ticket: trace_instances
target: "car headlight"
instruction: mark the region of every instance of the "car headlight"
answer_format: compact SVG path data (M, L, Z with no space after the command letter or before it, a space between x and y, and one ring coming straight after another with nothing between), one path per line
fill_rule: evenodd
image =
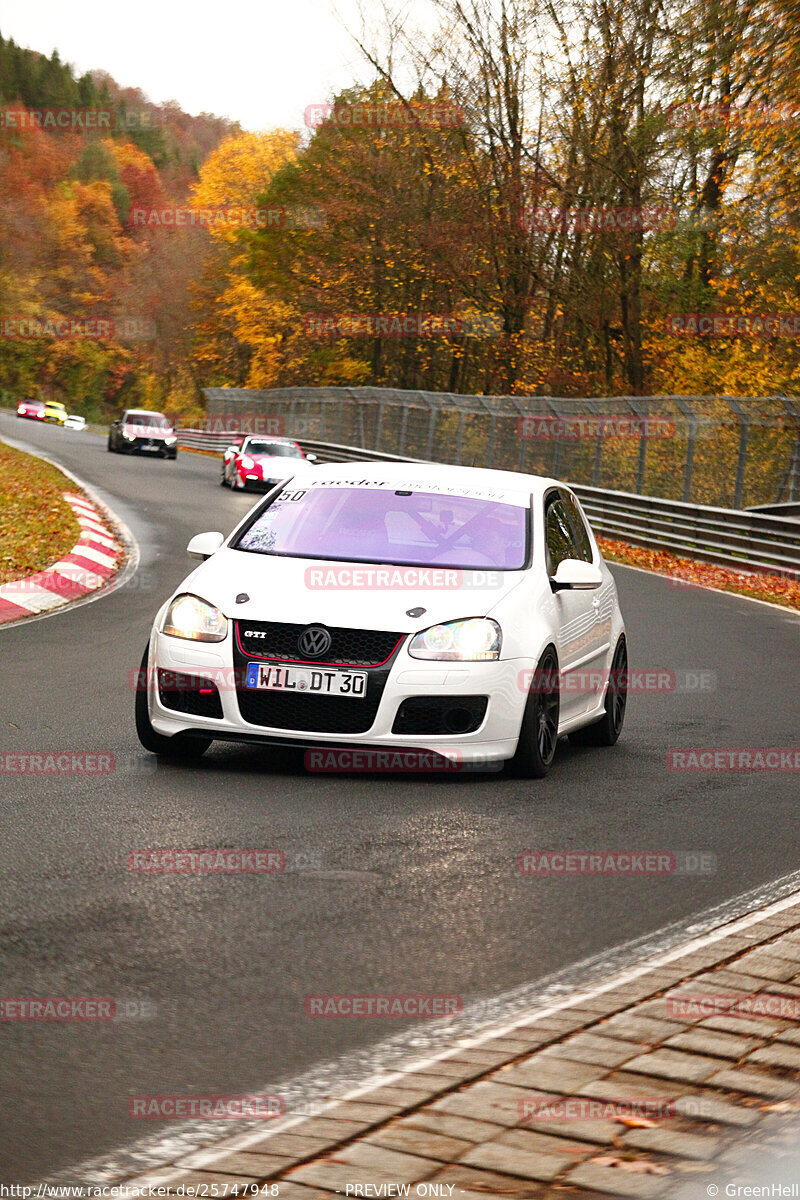
M166 445L172 445L176 443L177 438L174 436L167 436L164 440Z
M122 436L127 440L134 440L136 436L134 432L126 431L128 430L122 430Z
M433 626L415 635L409 646L409 654L417 659L460 661L486 661L499 659L502 643L501 627L491 618L473 618Z
M240 460L240 465L246 470L250 470L255 466L255 462L253 458L247 455L243 455Z
M162 631L165 635L205 642L218 642L225 639L228 625L227 618L214 606L191 594L182 594L172 601L167 612Z

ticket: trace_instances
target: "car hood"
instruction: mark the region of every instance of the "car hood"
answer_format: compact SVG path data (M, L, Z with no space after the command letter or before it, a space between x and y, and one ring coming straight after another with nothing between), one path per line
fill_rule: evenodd
M133 434L138 437L146 437L154 440L174 436L174 429L168 428L154 427L143 423L139 424L130 422L126 422L123 426L124 431Z
M409 568L261 555L224 547L195 570L180 587L178 592L191 591L218 607L226 616L240 619L276 621L404 632L413 632L443 621L487 614L526 577L524 572L503 572L484 569L456 572L438 568ZM348 571L361 572L361 581L365 583L364 571L388 571L390 586L352 586ZM398 573L411 571L419 573L398 581ZM419 608L426 610L417 617L409 616L407 611ZM244 593L250 598L239 604L235 598ZM435 572L426 581L421 572ZM330 572L335 572L335 587Z

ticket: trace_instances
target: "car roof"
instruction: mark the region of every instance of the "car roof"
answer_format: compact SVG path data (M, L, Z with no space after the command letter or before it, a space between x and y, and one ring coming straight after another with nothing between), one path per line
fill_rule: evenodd
M318 465L308 468L308 478L318 481L340 480L388 482L418 480L421 486L426 482L473 489L500 490L541 496L550 487L563 486L561 482L550 477L511 471L433 463L363 461Z

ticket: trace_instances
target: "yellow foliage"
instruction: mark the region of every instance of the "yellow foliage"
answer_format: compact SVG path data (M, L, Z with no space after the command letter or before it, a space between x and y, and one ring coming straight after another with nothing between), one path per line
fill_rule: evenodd
M276 171L286 163L296 158L298 146L298 135L292 131L276 130L254 133L237 134L227 139L211 154L202 167L199 180L192 193L191 205L196 210L254 206L259 196L265 192ZM212 223L210 230L212 237L233 241L237 238L237 227Z

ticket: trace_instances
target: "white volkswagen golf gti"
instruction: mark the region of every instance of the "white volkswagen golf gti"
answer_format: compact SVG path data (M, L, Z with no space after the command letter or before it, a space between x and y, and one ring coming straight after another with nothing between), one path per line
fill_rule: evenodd
M561 482L527 474L433 464L368 463L310 466L298 461L294 475L269 492L230 534L202 533L190 540L188 553L203 560L158 612L142 662L136 705L137 732L144 747L155 754L187 758L200 756L214 740L298 746L426 751L445 765L459 764L465 769L512 760L518 771L537 778L548 772L563 734L608 747L618 741L625 715L627 668L626 637L614 582L575 495Z

